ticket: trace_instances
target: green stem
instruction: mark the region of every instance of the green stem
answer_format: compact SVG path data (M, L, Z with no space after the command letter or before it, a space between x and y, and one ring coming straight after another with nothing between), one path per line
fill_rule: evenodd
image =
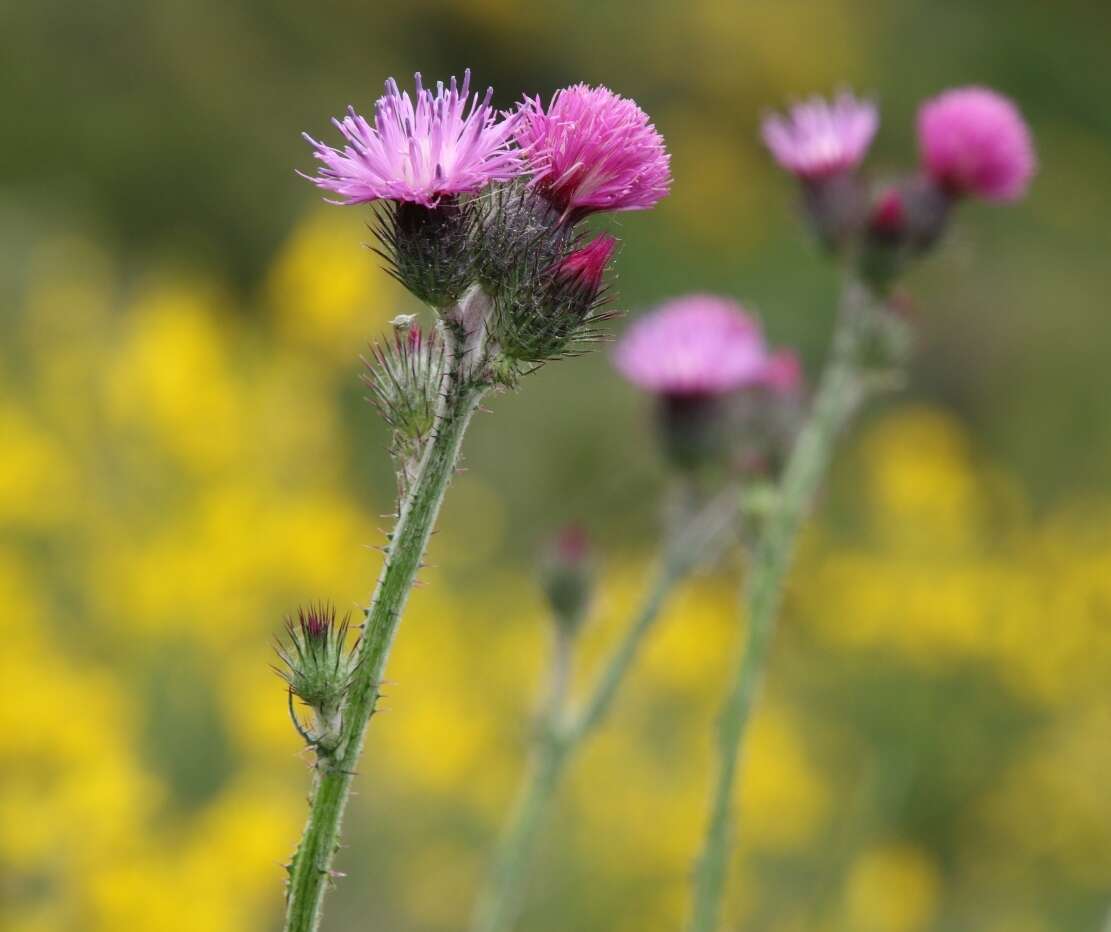
M488 930L505 929L511 924L518 911L536 836L549 800L554 793L568 748L559 729L565 712L570 675L572 636L564 629L557 626L549 676L548 695L542 707L538 740L531 756L527 775L521 787L506 834L501 841L491 868L487 892L475 911L474 923L475 929Z
M860 351L869 309L867 293L852 283L845 290L827 364L816 395L811 416L801 432L784 471L777 508L769 517L758 541L747 576L744 599L748 623L748 635L735 678L717 719L719 763L703 848L697 864L690 932L714 932L718 925L731 847L733 799L741 762L740 753L764 675L784 587L801 527L812 506L837 440L862 398L864 383L860 369Z
M621 685L675 586L704 559L706 553L732 525L738 500L734 490L729 490L726 502L716 499L692 517L668 544L650 588L580 711L569 721L564 721L566 693L561 691L549 702L541 733L511 819L496 852L488 880L473 917L472 932L509 932L518 918L532 856L544 814L558 786L563 771L584 740L602 723L612 706ZM560 636L553 662L553 682L559 681L561 667L565 672L570 658L570 642Z
M338 845L340 826L369 721L375 709L384 670L408 596L413 585L446 490L455 469L465 431L486 388L471 376L468 359L455 348L462 344L457 335L447 334L452 360L443 389L435 433L424 454L413 483L402 504L370 606L358 649L357 667L343 712L343 725L336 751L318 755L308 821L289 868L285 932L316 932L320 925L323 899L332 874L331 865Z

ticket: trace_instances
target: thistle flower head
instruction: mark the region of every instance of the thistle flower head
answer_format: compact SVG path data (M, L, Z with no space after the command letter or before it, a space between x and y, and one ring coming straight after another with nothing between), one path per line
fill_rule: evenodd
M928 101L921 107L918 117L919 144L925 170L938 186L953 196L974 195L988 200L1011 201L1023 196L1036 169L1036 157L1030 131L1014 102L998 93L985 87L965 87L947 91Z
M517 115L502 119L491 104L492 88L482 97L470 94L470 70L466 71L460 87L453 76L447 88L438 81L435 93L422 86L420 73L415 74L416 102L391 79L386 82L384 95L377 100L372 124L350 107L345 117L332 121L347 142L340 150L305 135L322 167L316 176L304 176L320 188L339 194L344 205L386 199L433 207L445 196L478 191L491 182L509 180L523 171L521 155L510 147Z
M323 605L311 606L307 609L299 609L299 623L307 642L314 646L320 646L326 639L330 629L334 622L334 609Z
M632 325L618 344L614 360L619 371L638 387L662 396L677 397L710 397L728 394L744 386L759 383L766 373L767 353L760 327L739 304L727 298L697 294L670 301Z
M362 379L371 391L370 399L388 425L395 433L395 445L422 444L434 426L437 403L446 366L444 345L437 329L424 330L410 318L395 319L393 339L371 345L371 358L363 361L367 367Z
M503 290L496 299L492 328L498 344L514 370L539 364L551 359L572 354L602 335L595 326L610 315L602 311L607 301L606 290L603 286L604 273L617 244L616 238L602 233L583 246L576 248L549 262L542 257L537 261L525 263L518 279Z
M929 178L919 175L887 184L877 190L868 207L864 228L863 247L858 254L860 274L877 293L886 293L912 260L933 248L943 235L950 219L953 203L950 195Z
M855 168L865 156L878 127L878 112L871 102L858 99L846 90L831 102L816 97L792 107L787 115L771 114L764 119L762 126L763 140L780 166L805 180L818 180Z
M436 206L431 208L415 203L389 201L376 204L371 229L380 244L374 251L386 261L385 271L422 301L438 309L445 308L458 300L475 279L477 272L475 241L481 214L473 199L462 201L453 197L446 197Z
M290 692L314 710L323 730L334 725L353 671L353 652L347 649L349 616L337 622L335 607L322 602L299 608L296 620L287 616L285 623L286 639L275 647L283 666L276 671L288 684Z
M546 112L539 98L526 98L519 108L520 122L516 128L516 138L529 157L535 189L564 212L573 216L601 210L634 210L654 207L668 192L671 180L668 154L663 139L636 103L605 88L579 84L556 92Z
M570 524L561 529L547 547L541 562L541 580L556 623L565 633L572 634L578 630L587 612L593 589L594 565L589 536L585 528L577 524Z

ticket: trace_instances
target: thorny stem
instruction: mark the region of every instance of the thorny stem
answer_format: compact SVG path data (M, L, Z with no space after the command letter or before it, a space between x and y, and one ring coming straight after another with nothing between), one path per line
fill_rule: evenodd
M373 596L365 614L365 623L358 648L357 664L343 711L342 728L334 751L319 748L308 818L303 835L290 863L285 932L315 932L319 929L324 895L331 881L333 858L339 842L340 825L368 725L378 699L382 676L403 612L447 488L457 464L463 436L487 386L478 376L473 342L467 336L463 316L476 297L471 294L445 317L447 350L450 356L433 435L421 460L413 482L402 503Z
M719 763L703 848L696 867L690 932L713 932L717 929L731 848L733 800L741 763L740 753L765 672L784 587L802 524L811 510L837 441L865 394L866 383L861 354L872 299L862 286L850 281L844 290L829 359L821 379L810 416L796 442L781 480L778 506L769 517L755 547L743 595L748 624L748 634L734 680L717 718Z
M689 518L667 544L654 579L637 612L604 667L588 698L576 714L568 715L566 705L571 643L565 634L557 635L551 670L551 683L537 742L510 821L495 854L486 886L479 900L472 919L472 932L507 932L517 923L530 863L545 812L557 788L564 769L585 739L599 726L611 708L622 683L675 586L696 567L719 545L735 519L737 504L736 489L729 489L722 498L715 499Z

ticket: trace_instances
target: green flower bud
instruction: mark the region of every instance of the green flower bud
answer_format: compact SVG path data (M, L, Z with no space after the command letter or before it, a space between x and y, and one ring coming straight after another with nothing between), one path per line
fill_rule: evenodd
M395 333L393 340L371 346L371 360L364 360L367 369L362 379L371 391L370 400L393 431L390 451L398 465L400 484L403 490L407 487L434 426L438 401L447 364L445 346L437 329L425 331L415 324L411 316L400 316L393 321Z
M594 567L587 532L579 525L569 525L561 531L550 544L541 565L541 580L556 623L568 633L574 633L581 625L587 614L593 593Z
M348 649L349 615L337 624L335 608L321 602L298 610L296 623L291 617L286 619L286 640L277 644L275 648L283 666L275 669L289 687L293 724L309 744L328 750L334 747L340 731L342 708L354 669L354 651ZM292 709L292 696L297 697L314 711L313 726L306 730Z

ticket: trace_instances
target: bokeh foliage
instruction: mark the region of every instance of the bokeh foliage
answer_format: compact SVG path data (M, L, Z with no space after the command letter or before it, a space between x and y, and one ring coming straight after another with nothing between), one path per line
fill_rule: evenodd
M619 218L621 300L634 308L687 289L721 289L752 303L776 342L799 342L813 374L828 330L834 286L789 209L792 193L757 146L754 125L762 108L845 81L879 93L885 118L875 162L894 168L913 159L912 116L918 98L951 83L991 82L1020 99L1038 138L1044 168L1025 206L963 211L954 239L909 282L923 343L910 391L863 424L840 463L796 576L742 795L745 832L730 906L733 928L862 930L1095 928L1111 900L1111 741L1111 503L1106 486L1111 424L1106 416L1111 174L1110 72L1102 49L1111 13L1089 3L753 2L320 4L187 2L71 4L48 0L4 10L0 32L0 93L12 142L0 150L0 531L0 683L0 927L24 931L271 929L280 906L280 867L300 827L306 781L267 641L296 602L324 596L351 607L367 596L393 491L384 433L360 395L358 354L396 312L416 310L363 249L365 213L323 207L291 168L310 164L299 130L319 131L348 101L367 107L385 75L474 69L507 106L519 89L545 93L570 80L602 81L641 100L674 148L675 194L656 212ZM518 395L496 397L468 439L468 470L452 489L424 588L416 593L391 666L390 712L374 722L330 921L333 928L459 929L521 765L546 631L529 557L556 523L585 519L607 553L603 598L584 658L594 662L628 613L646 573L663 481L640 400L615 379L603 353L545 368ZM525 919L528 930L676 928L707 789L713 707L742 627L734 619L737 567L727 562L685 593L664 624L631 688L564 793Z

